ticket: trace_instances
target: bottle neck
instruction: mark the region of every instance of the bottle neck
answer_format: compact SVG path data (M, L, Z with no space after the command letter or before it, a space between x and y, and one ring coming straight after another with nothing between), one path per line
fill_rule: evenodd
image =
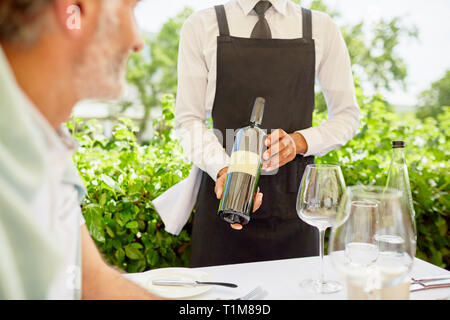
M395 163L400 164L404 164L406 163L405 159L405 155L404 148L393 148L392 162Z

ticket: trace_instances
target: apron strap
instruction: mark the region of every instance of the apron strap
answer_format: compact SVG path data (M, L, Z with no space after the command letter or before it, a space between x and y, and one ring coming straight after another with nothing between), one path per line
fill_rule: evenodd
M220 36L230 36L229 28L225 10L224 5L218 5L220 6L215 6L215 9L217 17L219 28Z
M302 9L302 13L303 31L303 38L306 39L312 40L312 17L311 10L303 8Z

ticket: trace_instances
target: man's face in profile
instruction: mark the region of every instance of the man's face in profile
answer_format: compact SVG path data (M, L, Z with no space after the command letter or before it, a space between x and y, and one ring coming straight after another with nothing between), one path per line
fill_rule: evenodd
M53 127L57 127L68 119L76 102L87 99L115 99L120 97L123 87L126 69L126 62L131 52L142 50L143 41L139 33L134 14L135 8L139 0L0 0L0 44L8 58L19 85Z
M132 51L137 51L141 49L143 45L135 19L134 10L139 0L100 0L96 28L92 36L81 49L74 62L74 89L78 99L114 99L119 97L122 91L124 83L126 68L126 61Z

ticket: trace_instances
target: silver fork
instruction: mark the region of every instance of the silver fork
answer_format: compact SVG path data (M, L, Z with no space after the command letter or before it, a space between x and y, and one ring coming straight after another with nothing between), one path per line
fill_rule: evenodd
M257 295L255 295L250 299L248 300L261 300L267 296L268 294L268 292L262 289L261 290Z
M267 295L268 293L263 289L259 286L258 286L245 295L241 297L230 299L227 300L252 300L261 299ZM221 298L217 298L216 300L222 300Z
M241 297L239 297L233 300L248 300L257 299L261 297L265 292L260 286L258 286L247 294Z

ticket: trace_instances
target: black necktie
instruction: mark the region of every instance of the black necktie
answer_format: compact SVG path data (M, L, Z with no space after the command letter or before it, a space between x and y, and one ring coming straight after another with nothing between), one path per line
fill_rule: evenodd
M259 18L259 19L254 28L251 35L251 38L266 39L271 39L272 37L269 25L265 17L265 12L273 5L268 1L260 1L255 5L254 9L257 14Z

